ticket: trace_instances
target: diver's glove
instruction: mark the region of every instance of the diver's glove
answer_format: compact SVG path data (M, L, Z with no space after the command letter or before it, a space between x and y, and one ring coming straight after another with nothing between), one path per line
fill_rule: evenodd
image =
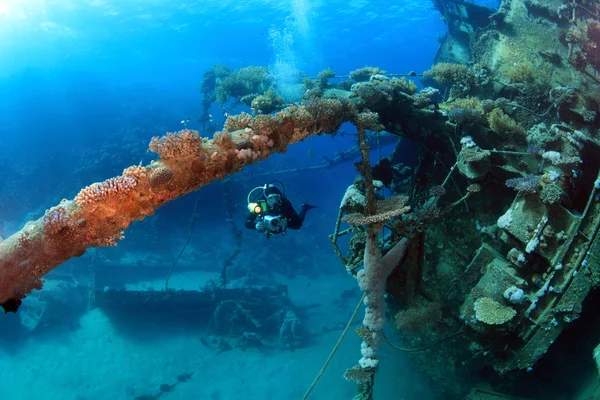
M258 221L255 226L255 229L260 232L264 232L266 228L264 221Z

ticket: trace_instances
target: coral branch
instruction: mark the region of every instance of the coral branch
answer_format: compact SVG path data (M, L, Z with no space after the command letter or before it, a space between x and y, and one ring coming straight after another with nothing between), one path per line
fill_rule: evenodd
M382 259L378 243L378 234L387 220L397 217L409 211L410 207L405 205L408 199L404 196L397 196L378 202L376 201L369 157L369 149L363 127L360 121L371 121L372 125L377 122L370 114L362 113L357 115L354 121L358 129L358 137L362 158L359 169L364 178L365 188L365 201L364 214L356 213L345 216L342 220L352 225L366 225L366 242L364 254L364 268L358 272L356 276L359 286L364 293L365 315L362 326L357 332L362 339L361 350L362 357L359 361L359 365L347 370L344 376L349 380L353 380L360 384L364 384L377 371L379 363L377 352L381 342L383 329L385 324L385 305L384 296L388 276L399 263L406 253L408 245L408 241L405 237L395 244ZM367 391L372 390L372 386L368 386Z
M0 243L0 303L6 311L16 311L24 297L32 290L41 288L43 275L71 258L83 255L88 247L116 245L116 240L123 238L123 231L134 221L150 216L161 205L196 190L210 182L238 172L246 165L264 160L272 153L285 151L287 146L313 135L337 132L342 123L352 119L356 111L349 103L328 99L317 99L301 106L291 106L273 115L262 115L249 121L244 129L232 132L224 131L216 133L214 139L201 138L197 132L186 130L151 139L150 149L161 157L147 166L133 166L126 169L122 175L89 186L81 190L74 200L63 200L59 205L48 210L43 218L27 223L21 230Z

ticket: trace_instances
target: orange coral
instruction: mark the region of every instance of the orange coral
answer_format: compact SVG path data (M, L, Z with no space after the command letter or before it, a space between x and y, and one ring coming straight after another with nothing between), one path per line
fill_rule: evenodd
M153 137L149 147L150 151L157 153L163 160L176 159L199 156L202 152L202 140L200 137L198 132L186 129L175 133L168 133L162 137Z
M348 103L335 100L318 100L304 106L291 106L274 114L254 118L245 129L230 134L231 143L228 136L211 140L202 137L195 131L185 130L153 138L150 144L150 150L158 154L160 159L145 167L135 166L127 168L122 175L88 186L80 191L73 201L64 201L59 204L62 208L51 216L58 224L45 231L42 218L28 223L23 229L0 243L0 304L7 310L14 311L28 292L40 286L40 277L70 258L82 255L88 247L113 245L122 237L122 233L133 221L142 219L153 214L156 208L169 201L191 192L216 179L221 179L240 170L247 164L265 159L272 153L285 151L288 145L312 135L336 132L342 123L353 118L353 109Z
M103 182L95 183L84 188L78 193L74 200L80 207L85 208L92 206L109 199L125 195L137 185L137 181L133 178L129 176L121 176L108 179Z
M363 225L382 224L393 218L403 214L410 210L410 206L405 206L408 199L406 196L396 196L377 202L377 213L373 215L364 215L360 213L357 213L346 215L342 220L347 223L353 225Z
M245 129L245 128L249 127L252 122L252 117L249 113L242 112L241 114L233 116L229 116L224 123L225 129L229 132L233 132L239 130Z

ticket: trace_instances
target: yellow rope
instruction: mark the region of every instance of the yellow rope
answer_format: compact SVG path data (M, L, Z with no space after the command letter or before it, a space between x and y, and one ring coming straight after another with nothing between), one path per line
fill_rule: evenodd
M313 381L311 385L306 392L302 398L302 400L306 400L327 368L331 360L341 344L342 341L350 327L356 315L360 309L366 295L366 292L364 292L352 315L337 342L318 374Z

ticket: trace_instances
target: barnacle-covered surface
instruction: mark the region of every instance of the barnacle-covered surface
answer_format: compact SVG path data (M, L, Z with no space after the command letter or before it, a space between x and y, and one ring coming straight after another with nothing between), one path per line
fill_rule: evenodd
M599 320L596 308L600 278L600 115L600 6L591 0L504 0L496 11L460 0L433 0L448 28L433 66L423 73L391 74L376 66L362 67L341 78L330 68L296 82L303 99L290 105L279 95L267 68L254 65L234 70L219 63L204 74L202 122L211 121L210 104L231 102L248 106L252 114L227 115L223 128L209 140L188 129L153 139L149 147L161 160L125 169L123 175L86 187L71 201L64 200L3 244L4 256L24 261L14 248L53 255L58 245L69 248L68 256L78 255L90 246L114 246L132 220L151 215L155 208L214 179L222 178L314 134L337 132L343 122L352 122L361 134L383 131L417 144L420 161L411 169L391 155L370 168L357 164L361 176L347 186L330 240L345 270L366 288L367 322L356 330L364 341L362 362L347 371L346 377L372 389L372 377L379 366L375 351L382 341L402 342L417 367L433 381L432 387L443 399L521 398L584 399L599 395L585 379L598 361ZM51 266L48 259L14 271L30 271L33 278L16 293L20 296L42 284L41 277L68 257L61 252ZM229 316L246 315L246 310L227 299L216 313L225 331ZM385 309L394 334L384 333L382 280L387 279ZM111 222L110 231L94 230L91 222ZM292 327L298 318L282 313L281 319ZM365 260L371 260L371 280L366 279ZM387 262L399 246L396 266ZM369 201L369 187L374 186L376 196ZM389 271L377 274L377 267L384 264ZM16 309L19 305L9 301L3 306ZM245 335L244 346L257 338ZM401 141L395 153L401 153L406 141ZM369 154L363 142L357 151ZM125 209L134 207L136 213L128 216ZM337 240L348 235L346 247Z
M380 73L367 81L353 84L350 99L358 106L377 112L385 129L422 144L421 162L410 187L392 187L392 193L408 195L411 212L389 222L390 233L380 241L384 251L397 237L410 235L409 255L388 279L390 319L408 347L428 349L412 353L421 370L430 375L443 396L461 398L480 381L489 380L500 393L541 398L585 398L593 392L581 379L563 387L547 383L561 375L560 368L587 368L599 334L592 303L599 283L599 251L600 134L597 29L598 4L556 1L543 2L515 0L503 2L496 13L458 1L435 1L450 28L437 56L437 62L421 79L428 86L418 93L409 85ZM364 233L355 227L348 255L336 250L349 273L354 273L361 268ZM357 211L358 202L341 204L340 215ZM354 182L345 198L360 198L360 183ZM571 351L578 352L585 348L587 360L565 359ZM581 343L591 343L573 349L574 334Z
M458 0L434 0L434 5L448 26L447 34L441 41L435 64L421 75L422 89L415 84L415 74L391 75L376 66L363 67L334 82L335 72L328 67L315 78L303 78L304 97L300 103L309 104L319 98L346 100L361 114L350 119L358 128L389 132L416 142L420 147L418 168L408 174L392 156L379 162L372 170L378 200L377 212L384 212L383 186L406 203L406 210L382 219L386 232L378 241L383 255L403 237L409 237L406 257L387 279L388 320L405 343L419 368L432 379L442 398L461 398L471 391L471 398L483 398L493 392L535 398L576 398L578 391L590 395L590 389L581 381L560 387L549 383L571 364L564 361L574 331L583 344L590 338L595 345L600 334L590 305L600 281L598 241L600 182L600 90L598 78L600 71L600 7L593 2L504 0L496 11ZM368 184L360 178L350 184L341 202L338 220L329 241L349 274L360 278L369 234L362 225L371 223L367 203ZM253 95L253 100L271 97L268 81L263 92ZM231 91L231 95L243 103L248 93ZM354 367L347 376L372 376ZM350 235L347 249L338 244L339 237ZM237 129L251 123L229 119ZM590 360L592 351L583 345L577 351L583 351ZM371 173L358 165L359 172L367 178ZM242 87L256 87L254 78ZM479 388L484 380L493 387Z

